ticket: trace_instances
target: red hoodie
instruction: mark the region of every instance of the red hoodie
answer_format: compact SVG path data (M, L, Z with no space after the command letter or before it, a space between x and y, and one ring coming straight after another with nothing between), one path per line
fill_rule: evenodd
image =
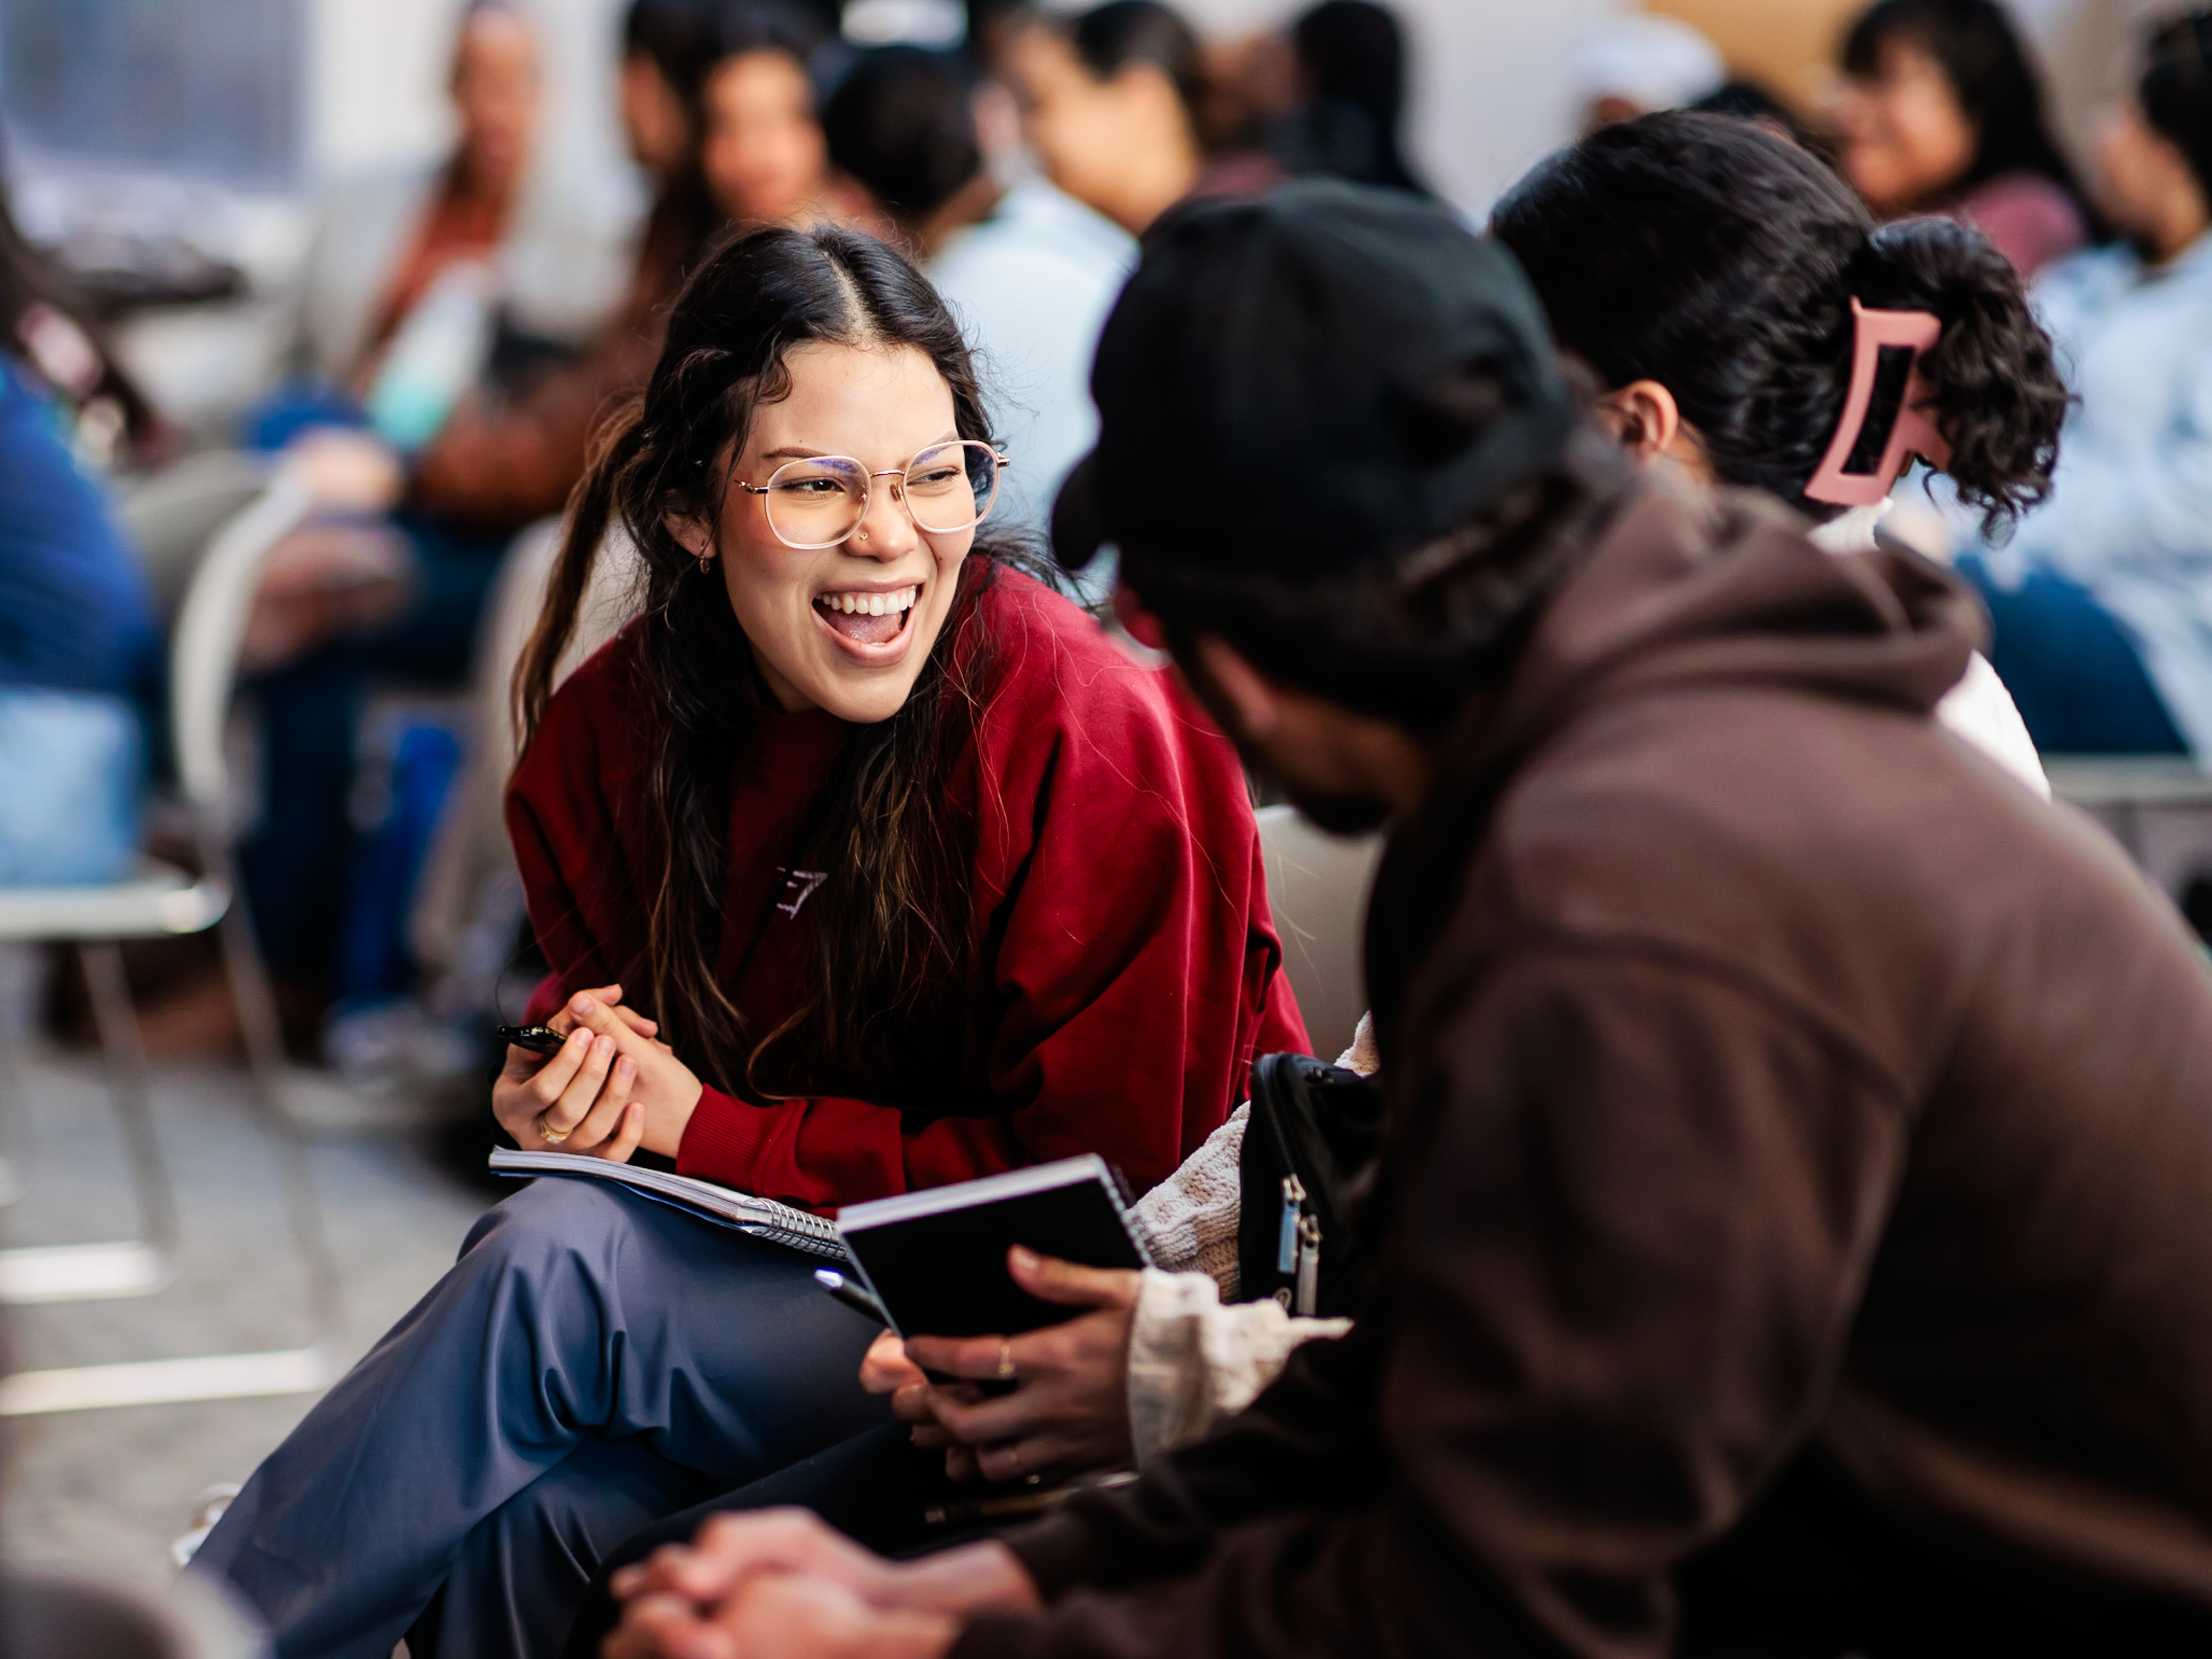
M1001 570L980 599L1001 655L996 685L951 786L977 826L972 937L983 941L967 989L971 1115L924 1115L830 1092L759 1106L707 1087L681 1142L678 1169L746 1191L823 1208L1090 1151L1108 1157L1142 1188L1162 1181L1243 1098L1255 1053L1309 1048L1269 913L1256 827L1234 752L1158 672L1131 663L1077 607L1029 579ZM636 873L654 866L646 850L644 709L631 679L638 635L634 625L583 665L554 696L511 787L507 815L534 927L554 971L531 1004L539 1018L579 988L611 982L644 988L645 915ZM791 714L763 707L755 713L757 750L732 779L721 966L750 1030L772 1030L806 1000L809 929L805 907L823 877L782 868L807 809L850 727L822 712Z

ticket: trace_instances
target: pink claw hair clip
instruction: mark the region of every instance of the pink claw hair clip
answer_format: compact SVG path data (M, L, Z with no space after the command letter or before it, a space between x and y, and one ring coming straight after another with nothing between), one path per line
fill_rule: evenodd
M1850 507L1873 505L1886 499L1910 455L1917 453L1939 471L1949 465L1951 450L1923 407L1931 392L1918 368L1918 356L1933 346L1941 336L1941 320L1931 313L1870 310L1852 298L1855 328L1853 373L1840 425L1818 471L1802 492L1808 500ZM1869 471L1850 471L1846 466L1861 441L1885 350L1908 349L1914 357L1888 442L1877 464Z

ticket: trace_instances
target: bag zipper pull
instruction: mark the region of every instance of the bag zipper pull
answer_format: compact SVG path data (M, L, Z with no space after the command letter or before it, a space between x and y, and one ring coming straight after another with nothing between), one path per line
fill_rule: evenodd
M1298 1316L1312 1316L1317 1309L1318 1281L1322 1236L1317 1217L1306 1215L1298 1224L1299 1245L1294 1310Z
M1283 1204L1279 1237L1278 1272L1287 1275L1296 1272L1299 1220L1306 1193L1298 1176L1293 1173L1283 1178L1281 1184Z

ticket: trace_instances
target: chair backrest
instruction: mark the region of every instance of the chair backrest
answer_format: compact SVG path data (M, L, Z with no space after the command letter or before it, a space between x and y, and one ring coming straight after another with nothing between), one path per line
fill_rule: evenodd
M173 635L170 672L171 723L177 765L185 799L206 824L218 822L226 801L225 731L244 629L264 562L273 548L305 520L315 503L310 491L289 472L280 471L250 505L230 519L215 536L191 581Z
M204 552L217 529L250 505L267 487L278 465L275 456L237 450L216 450L197 454L172 464L130 487L118 503L119 518L147 573L161 616L173 621Z
M1261 808L1258 819L1273 919L1283 945L1285 970L1304 1013L1317 1056L1331 1060L1350 1045L1359 1017L1368 1007L1362 962L1366 901L1383 841L1380 836L1346 840L1322 833L1286 805Z
M563 520L550 519L523 531L510 546L485 611L471 676L474 739L454 804L442 814L421 881L408 935L420 961L442 969L451 966L464 934L476 918L486 882L513 866L504 820L506 786L519 746L509 694L513 676L534 629L562 540ZM575 632L560 661L556 679L564 678L638 612L641 571L635 549L618 529L602 545L577 616Z

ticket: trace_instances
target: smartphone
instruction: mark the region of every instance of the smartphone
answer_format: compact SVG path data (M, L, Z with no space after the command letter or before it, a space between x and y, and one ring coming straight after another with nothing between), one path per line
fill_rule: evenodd
M496 1028L498 1036L504 1042L543 1055L550 1055L558 1052L567 1041L564 1036L547 1026L501 1024Z

